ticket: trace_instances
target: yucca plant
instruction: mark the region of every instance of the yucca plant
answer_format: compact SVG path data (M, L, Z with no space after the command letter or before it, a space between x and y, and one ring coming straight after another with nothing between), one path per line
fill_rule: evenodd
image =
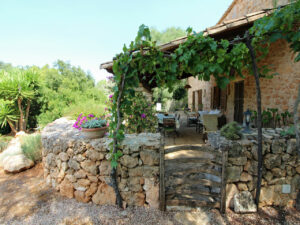
M6 71L0 71L0 100L8 101L12 104L5 104L5 106L2 106L5 111L4 115L14 115L14 117L10 117L10 119L2 119L2 125L8 123L11 127L13 132L22 131L26 130L27 123L29 114L31 100L35 97L35 88L38 82L38 76L36 72L31 69L26 70L16 69ZM14 122L14 130L12 126L11 122ZM16 116L15 112L18 112L18 116Z
M0 99L0 126L3 127L7 124L9 124L10 127L13 132L16 133L17 131L16 127L15 127L14 123L18 121L19 118L17 113L13 106L13 104L11 101L7 101L3 100Z

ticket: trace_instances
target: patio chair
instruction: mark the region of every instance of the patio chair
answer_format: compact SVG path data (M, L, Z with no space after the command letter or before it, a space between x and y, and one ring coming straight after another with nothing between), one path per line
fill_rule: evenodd
M198 117L197 113L195 112L188 112L187 115L187 127L190 127L191 124L195 124L196 125Z
M203 121L201 120L201 116L199 116L197 120L196 127L196 133L202 133L203 131Z
M214 114L204 114L202 115L203 125L203 140L204 142L207 138L207 133L212 132L214 132L218 130L218 115Z
M164 136L166 136L166 133L170 133L174 132L172 133L176 134L176 125L175 118L164 118L163 121L163 128ZM175 134L174 136L174 143L175 141Z

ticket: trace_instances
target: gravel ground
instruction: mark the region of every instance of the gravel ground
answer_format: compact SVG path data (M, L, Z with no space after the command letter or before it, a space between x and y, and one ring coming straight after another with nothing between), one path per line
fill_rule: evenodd
M189 211L178 211L162 212L157 210L141 207L132 207L122 210L114 206L101 206L90 203L87 204L78 202L74 199L68 199L59 195L56 191L46 186L43 177L43 172L42 165L40 164L31 169L17 174L5 174L0 168L0 224L31 225L87 225L96 224L119 225L126 224L130 225L141 224L155 224L170 225L185 224L194 225L198 224L203 225L215 225L232 224L236 225L253 224L271 225L276 224L293 225L300 224L300 212L293 209L284 210L268 207L261 210L256 214L236 214L228 209L226 216L221 216L218 210L214 209L200 209Z
M90 203L88 204L76 202L74 199L56 199L59 201L46 202L38 207L33 214L25 217L14 218L7 221L0 221L5 224L34 224L36 225L41 224L45 225L62 224L100 224L140 224L179 224L181 223L176 223L172 217L172 213L161 213L160 211L140 208L128 208L125 210L121 210L113 206L98 206Z

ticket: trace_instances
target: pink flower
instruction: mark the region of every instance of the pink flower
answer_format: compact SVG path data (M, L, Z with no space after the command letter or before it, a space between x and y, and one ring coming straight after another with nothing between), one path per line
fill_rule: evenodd
M110 96L109 94L109 98L112 98L113 97L112 93Z
M92 118L95 117L93 114L89 114L88 117Z
M109 122L107 122L106 126L109 127Z
M103 109L106 111L109 109L106 107Z
M143 112L143 114L141 114L141 118L146 118L146 116Z

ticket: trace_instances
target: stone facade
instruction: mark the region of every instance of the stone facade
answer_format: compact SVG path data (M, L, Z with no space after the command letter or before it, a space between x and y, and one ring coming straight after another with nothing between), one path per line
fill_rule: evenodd
M106 137L98 139L87 139L82 136L80 131L72 128L73 121L61 118L46 126L42 133L43 152L44 175L47 183L60 192L60 194L69 198L75 198L79 201L84 202L91 202L102 205L116 203L116 197L113 189L110 185L110 177L111 167L109 159L109 145L112 140ZM158 134L146 133L127 135L121 145L123 154L117 169L119 189L125 205L129 205L142 206L147 205L154 208L158 208L159 204L159 153L161 136Z
M276 130L270 129L264 129L263 134L263 174L260 201L260 206L268 205L283 206L294 205L297 197L297 194L300 190L300 160L297 155L296 146L296 140L282 137L280 134L281 129L277 128ZM226 192L227 196L226 207L233 207L234 196L238 193L245 191L249 191L253 197L255 196L257 177L258 156L257 153L257 134L255 130L250 134L245 136L244 139L237 141L229 141L219 135L219 133L209 134L209 142L216 148L221 145L228 147L228 159L226 172L227 182Z
M264 60L259 63L259 66L267 65L271 66L273 70L279 74L270 79L264 78L260 78L262 103L262 109L264 110L268 108L278 108L280 112L287 110L292 113L297 95L297 89L300 82L300 62L295 63L294 60L295 56L289 48L288 43L280 40L271 45L269 55ZM255 81L253 76L249 76L245 71L244 75L247 77L244 79L238 79L228 85L227 98L227 105L225 113L228 122L233 121L234 115L234 100L235 92L234 83L239 81L244 80L244 111L249 108L249 109L256 110L256 94ZM211 82L200 81L196 78L190 77L187 82L193 87L188 90L188 99L189 107L192 108L192 92L198 90L203 90L202 102L204 106L204 110L211 110L211 88L216 85L213 79Z
M271 45L269 54L264 60L260 62L258 66L261 67L267 65L275 72L279 74L270 79L260 78L261 86L262 104L263 110L269 108L278 108L280 112L288 110L288 111L292 112L294 103L296 98L298 85L300 84L300 62L294 63L295 55L289 47L287 42L280 40ZM255 12L267 8L273 8L273 0L235 0L225 13L220 22L239 18L249 13ZM190 108L192 108L193 96L193 91L202 90L202 95L203 109L208 110L212 109L211 100L211 88L216 85L213 79L211 82L200 81L196 78L190 77L187 82L193 87L188 90L188 103ZM253 76L251 76L245 71L243 75L246 77L244 80L244 111L248 109L256 110L256 96L255 81ZM235 82L243 80L241 78L231 82L228 86L227 97L227 104L225 114L228 122L233 121L234 119L234 90ZM287 0L278 1L278 5L284 4L288 2ZM196 103L198 102L196 92ZM197 103L195 109L198 110Z

